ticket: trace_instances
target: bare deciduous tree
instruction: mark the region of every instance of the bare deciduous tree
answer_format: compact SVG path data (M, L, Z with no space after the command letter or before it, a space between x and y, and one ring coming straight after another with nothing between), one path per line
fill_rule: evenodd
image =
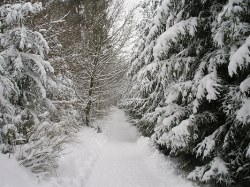
M126 65L123 61L124 54L123 53L123 49L127 43L132 29L130 24L129 24L132 18L132 14L126 14L123 5L123 0L110 1L102 0L96 1L84 1L84 25L82 35L82 42L78 44L78 48L79 52L72 70L74 78L77 83L77 90L82 99L86 101L86 104L84 109L86 124L90 126L90 118L103 113L103 109L105 109L112 104L112 100L116 97L113 90L117 88L119 81L126 70Z

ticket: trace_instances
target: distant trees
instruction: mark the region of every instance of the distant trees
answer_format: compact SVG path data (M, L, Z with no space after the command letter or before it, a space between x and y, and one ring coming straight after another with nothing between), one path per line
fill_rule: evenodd
M169 155L176 157L184 158L187 167L196 167L187 177L201 182L212 182L220 184L227 184L238 183L249 184L250 145L249 110L249 61L249 37L250 33L249 10L250 5L248 0L202 1L180 1L164 0L162 1L150 1L141 8L153 10L151 15L144 14L144 20L140 26L142 34L135 47L136 51L131 61L129 75L132 82L128 98L122 104L132 117L136 118L136 125L145 135L151 136L154 142Z
M77 93L78 98L80 102L75 103L82 112L82 116L86 125L90 125L92 119L102 116L113 103L115 103L116 98L119 94L117 90L120 81L126 70L126 64L121 60L124 58L123 49L127 43L132 29L130 23L132 19L132 14L125 13L122 0L117 0L77 1L69 0L65 1L55 0L47 6L46 10L39 14L34 18L30 19L31 24L35 23L34 25L37 29L41 29L48 38L48 42L52 49L50 55L51 61L55 68L56 72L62 72L72 78L74 83L74 88Z
M82 40L79 44L79 50L77 60L72 70L74 78L77 83L77 89L83 99L87 101L86 106L84 109L85 112L86 124L90 125L91 116L94 117L104 112L103 109L106 109L114 103L110 99L114 99L115 95L110 95L112 90L116 88L118 83L126 69L125 63L121 61L123 55L122 50L128 40L130 32L130 28L127 27L128 21L132 18L123 12L123 1L113 1L99 0L97 1L85 1L84 4L85 9L82 34Z

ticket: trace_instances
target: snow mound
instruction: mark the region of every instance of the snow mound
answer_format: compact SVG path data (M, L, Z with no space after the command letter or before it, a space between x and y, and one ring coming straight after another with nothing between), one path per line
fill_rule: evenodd
M36 183L34 177L33 179L32 174L27 171L27 169L19 165L19 163L13 158L8 158L8 155L6 155L0 154L0 167L1 165L0 172L0 186L3 187L33 187L38 186L38 183Z

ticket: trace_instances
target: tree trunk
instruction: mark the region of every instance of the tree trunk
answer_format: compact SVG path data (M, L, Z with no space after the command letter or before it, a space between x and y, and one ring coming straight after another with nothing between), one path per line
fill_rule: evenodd
M85 116L86 125L89 126L90 126L90 116L92 104L92 98L91 98L93 93L94 83L94 79L92 76L90 80L90 85L88 93L89 100L85 109L85 113L86 117Z

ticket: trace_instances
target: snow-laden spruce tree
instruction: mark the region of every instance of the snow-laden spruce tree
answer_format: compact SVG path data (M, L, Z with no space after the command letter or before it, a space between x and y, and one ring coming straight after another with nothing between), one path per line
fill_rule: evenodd
M162 88L157 79L158 79L157 75L159 68L159 64L154 63L153 50L157 37L165 30L161 21L159 17L155 23L154 19L155 15L159 15L162 13L156 11L159 5L159 1L150 1L152 0L141 3L139 7L142 13L142 18L140 23L138 26L138 36L137 43L134 47L134 53L131 60L130 65L130 69L128 74L131 84L129 92L127 93L128 97L121 105L126 108L131 116L137 119L141 119L137 123L137 127L146 135L151 135L154 127L151 121L146 121L141 118L144 114L152 112L157 106L160 103L162 95Z
M42 3L18 3L16 4L4 4L0 8L0 70L0 148L2 153L7 154L14 154L21 164L29 168L39 176L43 176L49 173L56 165L56 160L62 148L63 143L70 141L72 135L76 130L78 125L77 118L77 113L74 109L73 105L61 106L62 103L69 103L75 97L70 80L55 77L53 68L48 61L45 60L49 50L47 43L40 33L29 29L23 25L26 16L36 13L42 9Z
M223 6L219 13L215 17L212 27L213 38L216 48L213 52L213 56L210 61L210 62L215 64L220 75L223 88L223 96L221 105L221 109L224 115L223 117L225 122L211 132L202 142L197 145L196 150L197 156L201 156L203 160L209 158L213 159L208 164L196 168L189 176L189 178L201 181L207 181L216 180L219 182L232 183L236 183L240 181L249 184L249 166L250 162L249 155L249 144L250 138L249 134L250 130L249 125L249 111L250 107L249 102L249 89L250 85L249 78L249 64L250 60L249 55L250 54L249 47L250 25L249 17L250 15L249 11L250 3L248 0L228 0Z
M165 111L160 107L165 107L166 103L170 103L168 107L172 106L171 110L180 110L181 108L186 111L181 112L177 115L182 118L187 114L188 110L183 107L178 107L178 105L171 105L171 103L178 99L178 94L184 90L186 90L186 100L192 96L187 97L193 84L186 80L190 78L189 69L193 68L196 61L195 57L189 54L193 52L194 41L188 50L184 48L190 43L189 37L191 40L195 34L197 23L197 18L184 13L185 3L165 0L158 7L150 25L147 25L148 28L145 33L145 41L141 41L142 45L142 49L132 60L131 70L129 75L133 77L133 84L135 85L131 90L132 96L126 104L128 109L132 105L131 113L139 113L138 117L141 118L137 125L142 125L142 129L146 130L148 135L148 130L152 131L154 128L160 114ZM182 17L186 17L185 21ZM176 85L172 83L176 82Z
M249 181L249 76L249 0L199 1L184 1L162 0L158 6L152 22L144 28L145 37L136 45L141 46L132 60L130 74L133 86L129 94L129 99L122 105L127 108L131 115L137 118L137 124L142 132L147 135L151 135L154 141L164 152L176 157L182 157L187 168L197 166L195 170L187 177L201 182L211 182L227 184Z

